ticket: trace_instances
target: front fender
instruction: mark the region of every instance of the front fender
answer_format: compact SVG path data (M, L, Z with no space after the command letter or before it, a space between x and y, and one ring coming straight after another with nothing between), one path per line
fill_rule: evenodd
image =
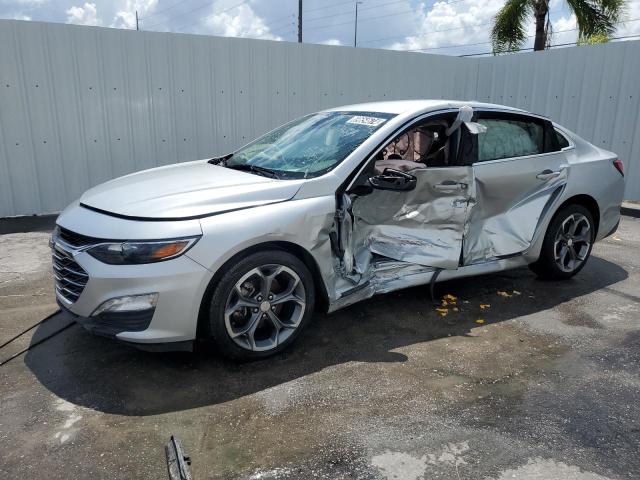
M186 255L215 274L231 258L254 246L269 242L287 242L297 245L309 253L317 263L321 277L330 300L335 298L334 289L330 287L335 284L335 275L329 234L333 226L336 205L334 196L319 197L295 200L262 206L200 219L203 235L201 239Z

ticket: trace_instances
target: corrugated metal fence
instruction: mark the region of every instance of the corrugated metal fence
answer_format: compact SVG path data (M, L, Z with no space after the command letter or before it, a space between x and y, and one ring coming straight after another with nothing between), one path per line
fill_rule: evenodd
M132 171L225 153L293 117L335 105L376 100L411 98L477 99L513 105L548 115L597 144L618 152L630 171L626 197L640 199L640 149L638 111L640 92L640 41L504 57L472 59L388 51L227 38L119 30L92 27L0 20L0 216L57 212L91 186Z

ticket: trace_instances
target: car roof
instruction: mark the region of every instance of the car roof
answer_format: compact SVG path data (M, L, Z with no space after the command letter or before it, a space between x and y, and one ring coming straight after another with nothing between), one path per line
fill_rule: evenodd
M512 107L502 105L472 101L423 99L417 100L406 100L373 102L348 105L328 109L325 111L344 111L367 112L376 112L396 114L424 113L432 111L450 108L459 108L466 105L476 108L496 109L524 113L530 113L523 110Z

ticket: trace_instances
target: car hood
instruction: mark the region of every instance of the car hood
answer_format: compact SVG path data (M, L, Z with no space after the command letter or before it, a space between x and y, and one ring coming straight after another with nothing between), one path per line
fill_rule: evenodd
M121 216L157 219L183 219L203 216L288 200L294 196L303 182L299 180L278 180L210 164L204 160L151 169L132 174L109 181L93 188L84 193L80 200L82 205Z

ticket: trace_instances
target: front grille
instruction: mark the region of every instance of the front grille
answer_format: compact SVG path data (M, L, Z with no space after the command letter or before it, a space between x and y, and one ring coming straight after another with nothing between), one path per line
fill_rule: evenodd
M69 303L75 303L78 299L86 286L88 279L88 274L74 259L72 252L67 250L66 245L69 247L80 247L94 242L92 239L58 227L52 239L52 261L56 293ZM57 243L56 239L60 239L63 243Z
M85 246L92 245L101 242L102 240L82 235L61 227L57 227L57 230L56 230L58 238L74 248L79 248Z

